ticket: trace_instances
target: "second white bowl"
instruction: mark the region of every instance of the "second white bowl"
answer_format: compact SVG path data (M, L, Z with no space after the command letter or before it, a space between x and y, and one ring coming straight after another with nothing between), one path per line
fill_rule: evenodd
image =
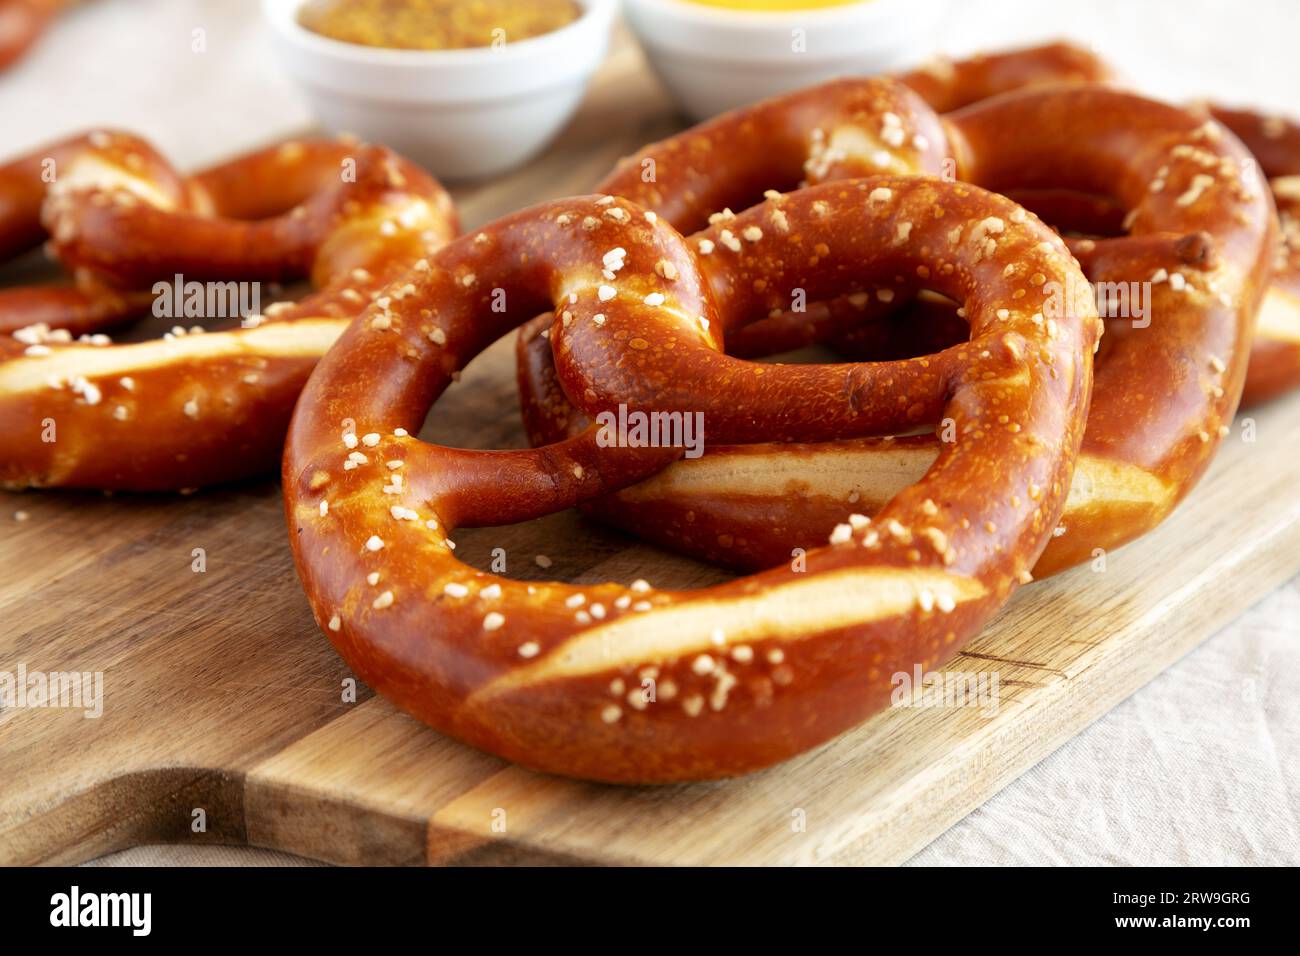
M877 73L919 60L932 42L933 30L947 0L874 0L837 7L777 12L741 11L693 4L679 0L626 0L625 13L657 74L684 111L700 120L748 103L844 75Z

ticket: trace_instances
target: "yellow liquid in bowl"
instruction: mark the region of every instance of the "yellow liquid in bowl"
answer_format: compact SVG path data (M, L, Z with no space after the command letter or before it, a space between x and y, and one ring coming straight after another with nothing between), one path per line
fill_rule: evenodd
M841 7L871 1L869 0L685 0L685 2L697 5L734 10L758 12L783 12Z

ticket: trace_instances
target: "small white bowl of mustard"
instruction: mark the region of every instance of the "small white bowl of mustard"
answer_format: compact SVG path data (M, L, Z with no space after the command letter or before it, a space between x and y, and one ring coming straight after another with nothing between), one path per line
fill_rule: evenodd
M877 73L915 62L929 52L935 27L948 0L626 0L625 13L656 73L685 113L701 120L733 108L839 76Z
M272 31L276 54L303 91L318 119L328 129L383 143L451 181L489 177L520 166L542 150L574 114L607 48L617 0L263 0L263 9Z

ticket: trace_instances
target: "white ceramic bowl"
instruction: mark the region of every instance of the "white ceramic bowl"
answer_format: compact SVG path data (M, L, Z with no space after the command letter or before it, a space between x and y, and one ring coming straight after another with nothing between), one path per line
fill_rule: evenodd
M304 29L296 19L303 0L263 0L263 12L272 29L275 53L301 87L318 119L329 129L387 145L446 179L470 179L495 175L521 165L542 150L572 116L607 48L617 0L577 0L585 9L577 21L550 33L500 47L439 51L415 51L378 48L332 40Z
M911 63L929 53L935 26L948 0L874 0L843 6L780 12L754 12L706 6L675 0L626 0L625 13L657 74L684 111L699 120L742 105L839 76L877 73Z

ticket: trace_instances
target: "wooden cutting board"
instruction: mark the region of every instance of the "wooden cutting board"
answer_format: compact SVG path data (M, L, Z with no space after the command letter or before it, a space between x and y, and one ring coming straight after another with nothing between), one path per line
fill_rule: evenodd
M946 671L997 672L1001 684L998 708L895 708L816 751L744 780L662 788L617 788L572 782L528 772L444 738L358 687L355 701L344 699L351 676L314 625L292 568L277 485L263 481L188 497L61 494L0 495L0 670L103 672L103 714L95 719L73 709L0 709L0 863L71 863L144 842L248 843L342 863L462 863L545 862L703 864L888 863L902 861L1300 568L1300 400L1299 396L1253 413L1253 443L1240 419L1206 479L1169 522L1146 538L1109 556L1105 571L1084 568L1025 589ZM632 46L619 44L576 123L544 158L523 172L485 187L457 190L467 228L547 197L588 191L620 155L675 129L678 123ZM506 547L513 575L538 578L535 553L554 559L548 574L575 581L645 577L668 587L720 581L713 569L649 549L566 513L531 525L458 532L459 554L483 567L491 547ZM482 356L442 402L425 435L472 447L521 445L509 341ZM195 549L202 549L206 569L195 571Z

